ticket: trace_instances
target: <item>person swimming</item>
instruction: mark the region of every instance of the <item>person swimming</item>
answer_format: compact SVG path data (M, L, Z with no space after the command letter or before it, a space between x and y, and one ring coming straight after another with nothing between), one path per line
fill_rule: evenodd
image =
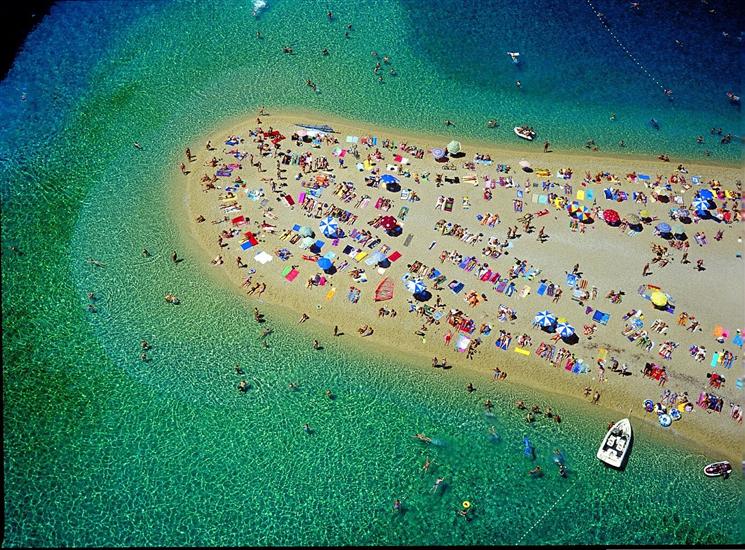
M543 474L541 467L538 464L536 467L531 470L530 470L529 474L532 476L537 477L541 477Z
M433 439L427 436L422 433L418 433L413 437L421 441L427 443L431 443Z
M443 487L444 478L437 478L437 479L432 488L431 491L434 495L439 489Z

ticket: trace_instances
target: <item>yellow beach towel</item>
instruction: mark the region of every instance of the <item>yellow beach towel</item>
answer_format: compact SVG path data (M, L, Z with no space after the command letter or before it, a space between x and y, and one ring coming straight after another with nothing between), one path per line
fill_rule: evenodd
M514 350L516 352L526 356L529 356L531 352L529 350L519 347L515 347Z
M335 286L334 288L333 286L326 294L326 300L330 301L334 297L336 290Z
M367 251L361 251L363 252L359 252L355 257L355 260L358 262L362 260L366 257L367 257L368 253Z

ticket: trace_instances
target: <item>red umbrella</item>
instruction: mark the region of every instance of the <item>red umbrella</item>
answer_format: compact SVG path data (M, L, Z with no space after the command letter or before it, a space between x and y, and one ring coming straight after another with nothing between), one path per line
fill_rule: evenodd
M397 221L395 217L391 216L386 216L381 219L381 224L383 228L387 230L391 229L397 225Z
M603 217L605 221L609 224L616 224L620 222L620 217L617 211L611 209L607 209L603 211Z

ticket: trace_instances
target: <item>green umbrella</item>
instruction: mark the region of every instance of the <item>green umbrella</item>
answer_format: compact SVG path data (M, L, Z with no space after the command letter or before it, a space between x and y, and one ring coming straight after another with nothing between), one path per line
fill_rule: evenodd
M456 154L460 152L461 150L461 146L460 142L453 140L447 145L447 149L450 154Z
M307 226L302 226L298 231L299 234L303 237L314 237L315 235L314 231L309 227Z
M685 234L685 229L684 227L681 223L677 223L673 225L672 229L674 234L679 235Z
M641 223L641 220L639 216L635 214L630 214L626 216L626 218L627 222L632 225L637 225Z

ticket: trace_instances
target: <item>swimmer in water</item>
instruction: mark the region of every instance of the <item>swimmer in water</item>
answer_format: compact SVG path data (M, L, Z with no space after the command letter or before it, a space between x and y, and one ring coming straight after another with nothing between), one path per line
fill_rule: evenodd
M444 483L444 478L437 478L437 479L432 488L431 491L433 494L437 492L442 486L443 481Z
M426 457L425 462L422 467L422 470L426 472L428 472L429 469L432 463L429 458L430 457Z
M133 144L136 149L141 150L142 150L142 146L137 142L135 141Z
M476 389L470 381L466 387L468 392L471 393L475 391L476 391Z
M568 477L567 476L567 472L566 468L563 464L559 464L559 475L564 478Z
M303 427L305 433L310 434L312 433L312 430L309 424L305 423Z
M400 500L395 498L393 506L394 511L399 512L403 511L402 510L402 504Z
M538 476L538 477L542 476L542 470L540 466L538 464L534 469L530 470L529 474L534 476Z

